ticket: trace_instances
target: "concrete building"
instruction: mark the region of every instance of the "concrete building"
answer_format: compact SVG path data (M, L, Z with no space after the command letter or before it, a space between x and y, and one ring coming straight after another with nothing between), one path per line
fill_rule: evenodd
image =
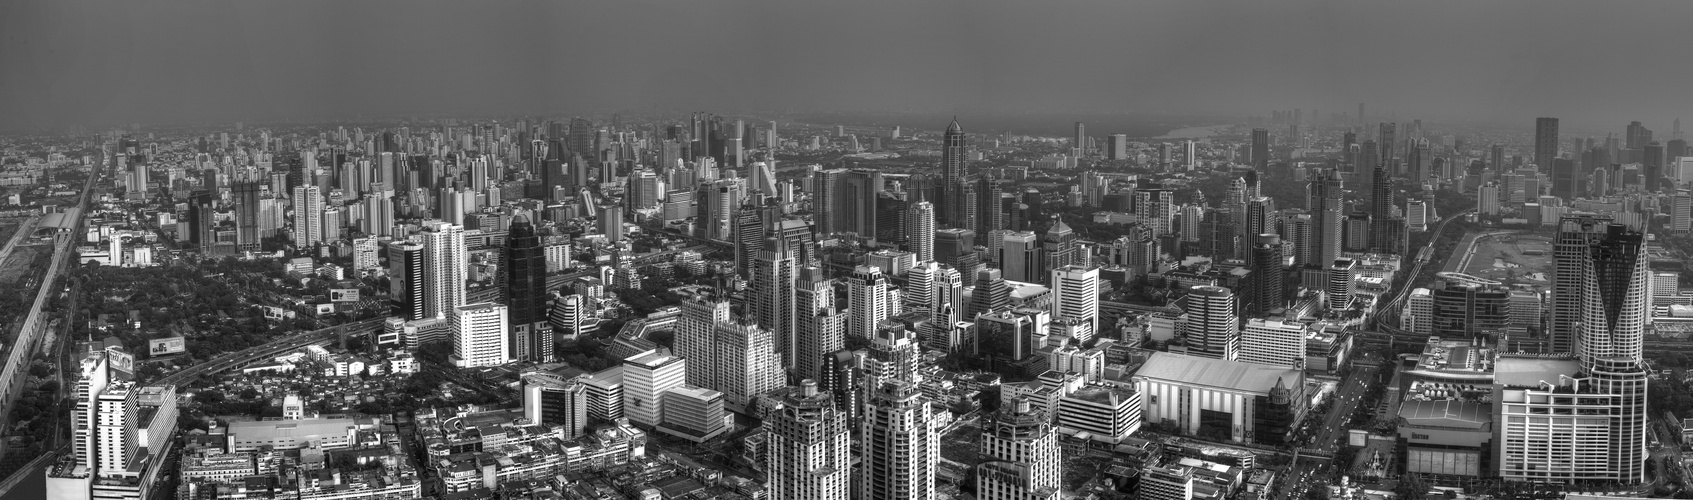
M449 321L449 329L453 344L453 362L457 367L470 367L498 366L511 362L509 343L506 305L483 303L456 307Z
M830 392L820 391L814 380L804 380L799 388L791 388L784 397L778 398L781 407L763 423L768 436L765 470L768 475L767 485L770 499L783 499L849 500L853 470L850 433L846 412L838 409Z
M1280 444L1294 424L1302 418L1306 410L1307 399L1304 393L1304 376L1302 370L1160 352L1152 355L1132 378L1137 391L1146 401L1143 416L1148 422L1167 422L1175 425L1182 435L1194 435L1223 441Z
M653 428L662 422L662 397L665 392L684 385L687 362L683 358L672 355L668 350L663 348L633 356L624 360L622 366L622 406L624 417L634 424Z
M1253 318L1246 321L1241 338L1238 361L1298 369L1303 369L1306 356L1306 326L1301 323L1259 318Z
M1028 400L1019 400L1004 405L998 410L986 416L982 424L979 452L980 463L976 465L976 498L983 500L1057 500L1060 494L1061 457L1056 440L1056 434L1047 416L1032 409Z
M1141 394L1124 387L1096 384L1090 384L1069 392L1057 401L1056 418L1059 433L1080 440L1090 440L1111 443L1119 443L1136 432L1141 427L1143 400Z

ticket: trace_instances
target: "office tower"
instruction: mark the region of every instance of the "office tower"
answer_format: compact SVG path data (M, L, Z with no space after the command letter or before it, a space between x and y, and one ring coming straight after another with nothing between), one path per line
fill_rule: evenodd
M1227 288L1216 286L1194 286L1188 295L1185 311L1189 317L1186 330L1188 354L1195 356L1232 361L1236 359L1240 341L1237 299L1232 291Z
M455 309L465 303L465 286L468 258L462 226L437 220L425 221L420 235L423 243L424 278L425 282L424 309L425 317L445 318L451 315Z
M1430 334L1444 338L1498 337L1510 323L1510 290L1503 286L1484 284L1465 279L1441 279L1435 283L1429 294L1431 309L1426 318L1430 326Z
M388 244L391 315L407 320L420 320L429 317L426 311L427 273L428 266L424 256L425 252L424 245L407 241L396 241Z
M1432 173L1430 168L1433 160L1433 153L1429 141L1425 139L1417 139L1414 144L1407 152L1407 177L1411 179L1414 184L1421 185Z
M1650 314L1648 287L1650 276L1643 235L1618 222L1604 225L1602 234L1592 235L1597 238L1580 256L1577 288L1581 294L1580 329L1577 333L1577 355L1585 369L1602 371L1639 370L1645 321Z
M621 208L613 205L602 205L597 208L596 219L599 232L606 236L607 242L614 245L622 241L624 235L623 226L623 219L624 213Z
M1378 161L1384 163L1391 160L1396 157L1398 140L1397 129L1397 124L1393 123L1380 123L1378 126L1378 140L1379 154Z
M506 241L505 256L506 277L505 289L509 310L511 355L515 359L525 361L549 361L554 357L552 335L548 321L546 271L546 260L539 238L535 235L534 226L525 215L519 214L513 217Z
M1086 342L1091 338L1099 335L1099 298L1100 292L1099 269L1075 265L1067 265L1051 270L1052 306L1052 315L1054 319L1067 319L1080 321L1086 324L1087 338L1076 338L1076 342Z
M983 174L977 181L975 189L975 223L973 227L977 234L985 235L994 230L1005 228L1002 206L1002 193L998 180L991 175Z
M1543 174L1552 167L1552 161L1558 156L1559 142L1559 123L1557 118L1541 117L1536 120L1533 160Z
M1079 249L1077 238L1071 228L1060 219L1055 219L1053 225L1049 227L1042 238L1041 249L1038 255L1038 269L1029 274L1044 283L1048 277L1048 273L1052 270L1075 263Z
M1556 158L1551 161L1549 168L1543 166L1543 171L1549 171L1552 180L1550 194L1571 201L1583 193L1581 178L1581 174L1572 160L1560 158Z
M966 268L964 264L967 259L970 264L976 264L974 260L967 257L974 257L973 252L976 232L966 229L942 229L936 231L935 242L934 259L938 262L956 267L962 270Z
M1276 232L1281 225L1281 213L1277 210L1275 199L1263 196L1258 196L1247 201L1244 207L1244 223L1236 225L1237 234L1249 245L1255 241L1258 235Z
M1075 132L1073 142L1073 147L1076 152L1075 154L1079 156L1085 154L1087 148L1084 122L1075 122Z
M1184 141L1184 154L1185 170L1191 171L1197 168L1197 153L1195 141L1191 140Z
M916 254L917 261L930 261L934 259L935 225L935 214L933 205L926 201L920 201L912 205L908 213L907 225L909 234L910 250Z
M1112 134L1107 137L1107 147L1105 155L1107 160L1117 161L1129 159L1128 146L1128 137L1124 134Z
M1039 250L1037 235L1031 231L1018 231L1003 234L998 255L996 259L999 267L1006 279L1024 282L1038 282L1040 271L1039 266Z
M795 292L797 330L794 338L796 359L792 367L798 379L819 378L827 355L843 347L847 316L835 306L835 280L829 279L821 268L809 266L800 270ZM725 317L727 311L725 302Z
M870 387L861 428L861 469L857 475L859 482L858 490L864 500L901 500L934 498L935 468L939 461L939 434L934 421L933 408L914 380L892 379Z
M634 424L653 428L662 422L663 414L661 399L665 392L684 386L688 363L684 358L673 355L666 349L661 348L633 356L622 361L623 375L622 405L624 417Z
M1575 353L1577 331L1584 313L1582 304L1583 268L1583 257L1591 246L1602 238L1612 220L1609 216L1576 213L1564 215L1560 220L1557 235L1553 242L1554 264L1551 274L1550 317L1548 332L1553 352Z
M1664 168L1666 161L1664 147L1656 141L1650 141L1643 148L1640 172L1642 179L1642 189L1650 193L1657 192L1660 181L1664 175Z
M1269 144L1269 130L1261 128L1254 128L1251 133L1250 161L1253 168L1260 170L1267 170L1270 153Z
M757 324L774 337L774 347L780 354L781 366L795 366L797 359L795 335L798 330L796 320L796 282L799 266L792 251L787 247L787 241L773 234L758 252L757 257L752 264L752 282L747 290L748 308Z
M1342 182L1338 173L1331 170L1324 170L1318 172L1307 185L1308 199L1307 206L1311 215L1311 231L1309 241L1311 264L1326 266L1338 255L1341 244L1341 228L1344 193Z
M955 228L963 217L962 210L962 195L965 172L963 163L964 147L964 134L956 119L950 123L943 136L941 168L943 184L940 190L941 195L937 197L938 223L939 227Z
M1652 131L1643 126L1640 121L1633 121L1625 128L1625 148L1631 150L1643 149L1646 145L1652 141Z
M521 390L525 418L531 422L562 428L566 439L574 439L583 435L587 425L587 386L578 380L566 379L551 372L531 371L521 374Z
M1257 234L1257 239L1252 248L1249 263L1252 279L1251 290L1247 291L1254 296L1249 302L1255 305L1242 313L1252 317L1267 315L1271 311L1284 306L1283 264L1286 251L1280 237L1273 233Z
M1374 219L1385 219L1392 215L1393 198L1392 193L1392 180L1384 165L1378 164L1372 169L1372 178L1370 202L1370 216Z
M570 153L586 158L598 158L599 154L595 147L595 131L592 123L584 118L574 118L569 122L568 135L568 145Z
M847 281L849 302L849 323L847 336L854 336L865 339L874 338L875 328L877 323L891 316L890 293L891 285L888 279L878 267L861 265L856 267L852 275Z
M1347 257L1334 260L1332 265L1328 267L1327 280L1328 308L1337 311L1347 309L1351 305L1353 285L1353 272L1357 265L1356 259Z
M706 387L723 393L725 405L735 412L750 412L757 397L782 385L784 376L773 332L760 327L747 318L741 320L724 322L716 325L716 338L712 348L715 352L712 361L718 365L711 368L719 373L716 387Z
M807 379L780 399L780 408L765 421L767 460L764 465L768 475L767 489L770 500L849 500L853 472L850 431L846 412L839 410L832 393L820 390L815 380Z
M921 332L929 336L924 342L938 341L938 332L948 331L959 322L974 319L964 317L965 307L963 300L963 279L961 273L955 268L945 265L940 265L933 277L929 309L931 313L931 332ZM961 346L952 345L950 336L947 336L947 348L953 349Z
M983 500L1055 500L1060 498L1061 456L1050 417L1042 411L1034 409L1028 399L1018 399L987 415L983 422L979 450L980 463L976 466L976 498Z
M295 247L300 250L308 250L323 239L322 217L323 205L320 189L316 186L300 186L294 188L292 201L294 209L293 236Z
M1685 139L1676 138L1665 143L1666 147L1665 152L1666 161L1670 163L1675 163L1677 158L1689 155L1688 144Z
M481 367L502 365L511 361L507 325L508 308L503 305L488 303L457 306L449 319L449 330L453 343L453 363L460 367Z

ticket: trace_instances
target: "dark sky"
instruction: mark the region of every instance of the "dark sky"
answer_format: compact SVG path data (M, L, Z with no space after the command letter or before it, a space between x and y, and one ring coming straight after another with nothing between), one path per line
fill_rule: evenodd
M1692 45L1685 43L1693 2L1681 0L1616 2L1555 0L1358 2L1351 0L1239 1L684 1L205 1L88 2L74 1L0 1L0 127L37 127L74 123L339 117L362 113L563 113L656 108L729 112L752 109L841 110L1160 112L1253 115L1297 107L1332 112L1355 110L1358 102L1405 119L1472 120L1530 124L1536 115L1619 130L1630 119L1666 133L1693 91Z

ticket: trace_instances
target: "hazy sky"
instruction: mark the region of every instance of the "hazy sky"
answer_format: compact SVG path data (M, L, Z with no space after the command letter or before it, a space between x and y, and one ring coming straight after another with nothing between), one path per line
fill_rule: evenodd
M659 108L732 112L741 109L1156 112L1263 115L1276 108L1350 112L1365 101L1371 113L1393 111L1399 118L1458 119L1530 124L1536 115L1617 129L1631 119L1667 134L1670 120L1683 115L1693 83L1686 32L1693 14L1691 1L1229 1L617 1L200 1L92 2L0 1L0 127L28 127L80 123L339 117L362 113L558 113Z

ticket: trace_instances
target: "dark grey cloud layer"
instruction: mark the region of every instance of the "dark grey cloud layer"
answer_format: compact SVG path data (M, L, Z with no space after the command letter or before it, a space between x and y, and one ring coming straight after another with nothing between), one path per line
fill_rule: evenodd
M1693 16L1693 1L1612 2L1559 0L1366 2L1344 0L1244 1L958 1L902 2L626 1L622 2L214 1L81 2L72 0L0 2L0 127L32 127L67 123L304 118L360 114L561 112L615 109L736 109L1218 113L1245 115L1295 107L1348 112L1363 100L1375 111L1410 117L1518 122L1542 115L1612 128L1635 119L1663 131L1683 110L1693 79L1684 27Z

